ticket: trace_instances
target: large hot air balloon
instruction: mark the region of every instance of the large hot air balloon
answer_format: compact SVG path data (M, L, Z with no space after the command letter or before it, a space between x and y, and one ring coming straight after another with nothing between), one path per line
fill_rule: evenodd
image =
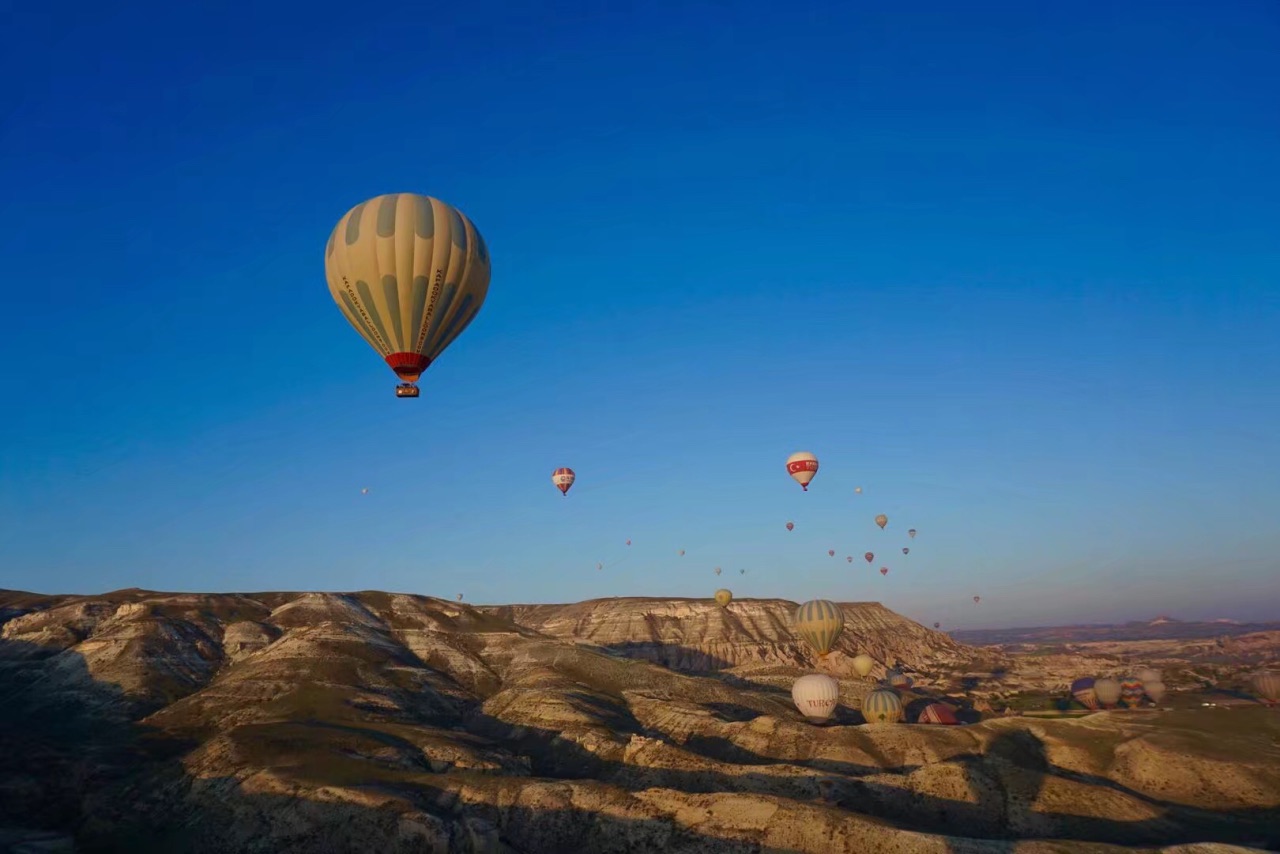
M827 675L814 673L803 676L796 680L792 689L793 700L798 710L810 721L817 723L827 720L834 711L839 701L839 684L837 680Z
M1137 678L1129 676L1120 679L1121 697L1125 704L1130 707L1136 707L1139 703L1144 695L1143 682Z
M816 456L809 452L796 452L788 457L786 465L788 474L800 484L805 491L818 470L819 464Z
M914 539L917 533L916 529L913 528L908 530L908 536L913 539Z
M866 552L864 555L865 560L870 564L874 559L874 554L871 552Z
M1087 709L1095 710L1099 708L1099 703L1094 689L1095 681L1092 677L1083 677L1072 682L1070 688L1071 696Z
M722 588L715 591L714 598L718 605L725 608L731 601L734 595L727 589Z
M1143 684L1145 694L1156 704L1160 703L1166 694L1166 687L1163 682L1159 681L1145 682Z
M1094 681L1094 692L1098 703L1107 708L1114 707L1121 697L1121 683L1114 678L1104 677Z
M909 548L905 547L902 549L902 553L905 555L909 554Z
M873 659L868 655L864 653L853 657L852 664L855 671L860 677L866 678L871 672L875 663Z
M577 478L572 468L562 467L556 469L552 475L552 481L556 488L565 496Z
M898 722L902 717L903 710L900 697L894 690L887 688L879 688L870 692L862 701L862 711L864 719L869 723L884 723L889 724Z
M1280 672L1268 671L1255 674L1252 679L1252 684L1256 692L1270 703L1273 704L1280 700Z
M490 284L490 259L484 240L470 220L457 209L435 198L409 193L379 195L348 210L332 231L325 250L325 273L332 298L351 326L373 347L402 381L395 392L401 397L418 397L417 379L472 322L484 302Z
M795 613L793 621L795 630L817 653L820 659L825 659L835 644L844 627L844 614L836 604L827 600L812 600L801 604Z
M879 571L882 576L887 576L889 569L886 567L881 567Z
M1144 667L1136 670L1134 676L1145 684L1151 682L1162 682L1162 675L1160 670L1148 667Z
M875 517L875 522L883 531L886 527L888 522L888 518L885 514L880 514Z
M828 553L829 557L834 557L835 555L835 550L829 548Z
M795 526L793 521L788 521L785 526L788 531L793 531Z
M930 704L923 709L918 718L918 723L936 725L959 725L959 721L956 717L953 708L945 704L936 702Z

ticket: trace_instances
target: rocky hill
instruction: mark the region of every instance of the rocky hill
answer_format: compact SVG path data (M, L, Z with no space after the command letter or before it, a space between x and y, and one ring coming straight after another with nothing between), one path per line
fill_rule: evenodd
M1275 769L1280 716L1262 707L1207 711L1105 713L1078 720L993 719L963 727L865 726L857 709L870 684L844 675L848 655L858 650L936 678L940 688L905 691L910 718L940 690L948 667L972 668L971 650L870 603L844 606L850 629L829 666L840 677L842 706L831 726L810 726L793 708L786 684L813 664L786 629L792 602L744 600L725 610L697 600L608 600L557 606L475 607L429 597L386 593L167 594L133 590L87 597L0 593L0 845L26 851L301 852L828 852L832 851L983 852L1107 851L1211 841L1280 849L1280 773Z

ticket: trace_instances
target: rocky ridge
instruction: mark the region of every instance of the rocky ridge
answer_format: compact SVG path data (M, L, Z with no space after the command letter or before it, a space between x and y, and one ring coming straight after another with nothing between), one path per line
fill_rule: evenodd
M965 727L861 726L857 706L869 683L846 676L846 658L858 650L917 672L939 687L907 693L923 702L943 689L950 667L969 668L975 652L870 602L843 606L850 625L829 668L841 680L843 705L833 726L813 727L795 713L785 684L814 663L788 633L786 617L796 604L772 600L735 601L727 611L697 600L604 600L560 606L474 607L431 597L384 593L171 594L123 591L102 596L52 597L0 592L0 684L7 699L0 711L0 838L89 850L172 851L557 851L1003 851L1110 850L1200 842L1280 848L1280 776L1275 769L1277 716L1261 708L1234 710L1228 727L1209 713L1106 713L1077 720L996 719Z

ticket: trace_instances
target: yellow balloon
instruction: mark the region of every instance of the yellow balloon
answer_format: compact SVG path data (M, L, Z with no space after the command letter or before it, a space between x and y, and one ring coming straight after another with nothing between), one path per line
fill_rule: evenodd
M733 597L732 591L723 588L716 591L714 595L715 600L721 607L725 607L729 604Z
M795 630L818 654L820 658L824 658L829 654L844 628L843 612L835 603L825 600L811 600L799 606L793 618Z
M861 677L866 678L871 672L875 663L873 659L868 655L864 653L855 657L852 662L855 672Z
M377 351L404 383L397 394L416 397L415 381L472 322L485 300L490 282L490 259L484 240L471 221L455 208L433 197L407 193L381 195L355 206L343 216L330 234L325 253L325 271L331 295L349 324Z

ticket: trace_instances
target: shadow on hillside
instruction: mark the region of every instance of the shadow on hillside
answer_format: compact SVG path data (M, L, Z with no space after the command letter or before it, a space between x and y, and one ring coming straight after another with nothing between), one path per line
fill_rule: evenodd
M602 648L613 654L632 659L646 661L679 672L705 673L726 670L734 666L732 662L697 649L681 645L656 642L627 642L605 645Z
M703 737L686 745L703 756L739 766L733 774L719 768L655 767L622 762L620 750L593 752L551 730L512 726L472 707L462 720L465 729L503 751L527 758L538 781L463 771L425 773L418 769L388 770L344 753L343 739L353 732L375 737L377 720L366 711L342 720L294 720L289 727L309 735L286 740L288 752L271 770L280 788L267 792L272 775L259 775L249 792L234 778L195 779L181 762L196 744L135 722L121 690L92 679L82 657L72 652L53 653L25 643L0 642L0 696L12 699L0 705L0 820L5 826L64 832L77 838L80 851L161 852L404 852L428 850L507 852L761 852L759 841L732 841L660 818L627 793L666 788L693 795L740 792L827 810L857 812L903 829L993 840L1041 838L1150 845L1197 841L1235 842L1280 849L1280 809L1212 813L1157 800L1107 780L1054 768L1036 736L1019 728L998 733L984 755L955 758L973 794L968 802L903 791L890 778L919 770L864 739L876 765L826 759L788 761L762 756L724 738ZM1159 814L1149 821L1127 822L1033 811L1035 798L1050 777L1067 779L1139 800ZM585 694L572 697L626 731L637 726L627 712ZM638 748L638 758L661 765L674 750L655 744ZM576 796L555 781L600 781L588 797ZM309 786L311 797L289 796L294 780ZM745 717L751 709L714 709L718 715ZM785 764L812 772L795 775L770 768ZM345 785L344 794L321 789L334 781ZM773 847L772 854L800 854L799 850ZM951 850L966 851L968 844L958 839ZM382 734L381 743L403 748Z

